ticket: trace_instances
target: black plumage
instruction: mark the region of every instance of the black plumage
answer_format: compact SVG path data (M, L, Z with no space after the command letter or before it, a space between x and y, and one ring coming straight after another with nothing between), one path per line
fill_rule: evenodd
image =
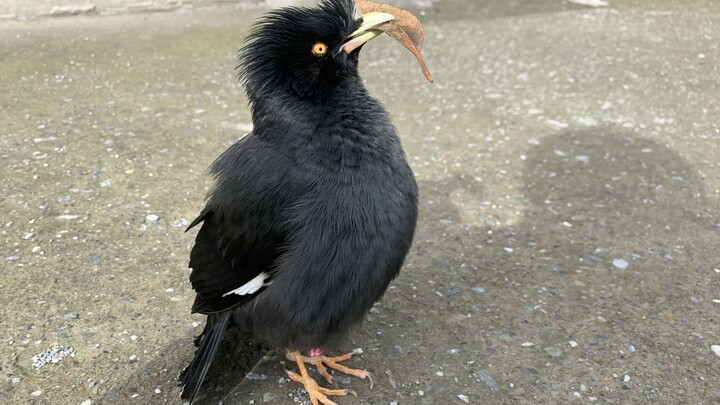
M304 352L325 348L344 336L353 325L359 323L397 275L411 245L417 217L417 186L396 132L383 106L368 94L358 74L358 48L346 53L346 44L362 23L351 0L325 0L316 8L285 8L270 12L256 24L240 54L240 75L250 101L254 130L227 150L209 168L216 182L208 197L206 207L187 229L201 225L190 257L191 283L197 295L191 311L209 315L193 363L180 375L184 398L195 398L227 326L233 324L252 334L257 340L285 350Z

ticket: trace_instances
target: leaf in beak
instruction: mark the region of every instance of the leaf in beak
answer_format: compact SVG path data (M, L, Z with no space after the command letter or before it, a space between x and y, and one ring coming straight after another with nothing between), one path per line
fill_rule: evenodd
M358 9L363 14L375 11L384 12L395 16L395 19L373 28L383 31L406 47L417 59L427 80L433 83L433 78L428 70L423 57L420 51L424 41L424 29L418 18L409 11L389 5L375 2L368 0L355 0L355 4Z

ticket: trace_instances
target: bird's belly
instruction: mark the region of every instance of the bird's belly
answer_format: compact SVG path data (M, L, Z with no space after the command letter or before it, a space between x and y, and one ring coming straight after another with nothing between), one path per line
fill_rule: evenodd
M390 282L398 273L411 244L417 215L415 182L412 178L404 183L374 183L364 182L328 184L293 207L292 219L289 223L291 237L276 265L275 279L253 303L248 305L253 333L261 340L273 345L289 348L304 349L324 346L335 337L341 336L362 319L376 301L380 299Z

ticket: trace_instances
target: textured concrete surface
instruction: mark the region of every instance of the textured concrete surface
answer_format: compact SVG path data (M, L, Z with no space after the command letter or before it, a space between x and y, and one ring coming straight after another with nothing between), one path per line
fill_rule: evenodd
M349 363L375 373L377 385L371 392L364 381L338 379L339 386L356 388L361 398L339 399L340 404L540 404L717 403L720 399L719 315L720 307L720 146L720 9L715 1L611 1L610 7L593 9L550 0L474 3L449 0L437 3L422 16L427 28L426 58L437 83L427 84L410 54L386 37L363 49L362 72L371 91L391 110L422 188L421 218L415 244L403 272L346 347L362 347L365 353ZM234 78L234 54L257 12L239 11L232 6L178 13L42 20L34 23L3 22L0 26L0 210L0 330L0 402L11 404L146 404L179 403L175 377L192 356L192 342L204 319L188 314L192 298L186 266L193 235L181 231L198 211L210 182L202 173L216 156L251 127L244 97ZM266 352L246 342L224 351L207 385L207 404L292 403L304 397L297 386L284 380L282 353ZM45 351L58 362L42 364Z

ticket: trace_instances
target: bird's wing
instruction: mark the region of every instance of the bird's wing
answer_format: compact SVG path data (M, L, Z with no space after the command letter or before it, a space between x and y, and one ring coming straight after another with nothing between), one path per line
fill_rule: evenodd
M288 177L284 175L288 167L270 148L266 148L257 140L245 138L225 152L211 168L217 182L206 207L187 229L202 223L190 255L190 282L197 295L191 311L206 314L215 313L249 301L267 285L273 277L272 266L279 253L284 238L278 213L292 189L284 184Z
M192 269L190 281L197 295L191 311L207 314L224 310L241 303L248 301L262 289L271 277L269 269L276 257L279 240L266 239L254 233L243 224L222 218L212 211L206 210L199 217L203 224L196 237L195 244L191 252L189 265Z

